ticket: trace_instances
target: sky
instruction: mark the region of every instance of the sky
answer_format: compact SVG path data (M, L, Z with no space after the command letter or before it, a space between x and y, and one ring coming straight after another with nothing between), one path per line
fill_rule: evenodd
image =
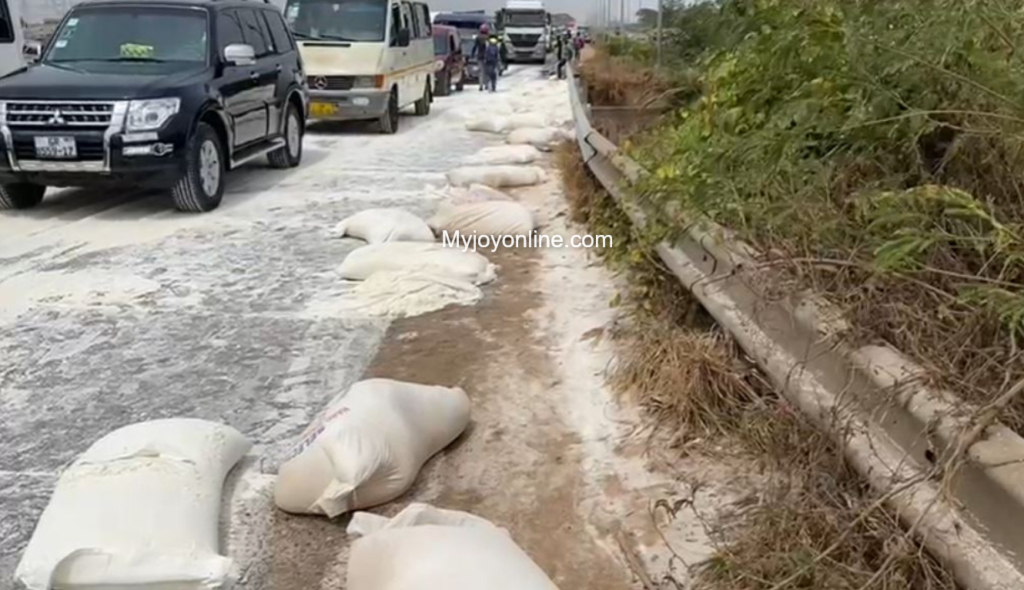
M602 7L606 1L612 2L617 14L620 7L620 2L625 2L627 15L631 17L640 7L656 8L658 0L545 0L545 5L550 12L565 12L573 15L577 20L593 22L597 19ZM505 0L427 0L432 11L485 9L492 12L505 5Z
M630 18L641 7L655 8L658 0L544 0L548 10L554 12L565 12L573 15L577 20L593 23L597 21L605 2L611 2L615 8L617 16L621 1L625 4L627 14ZM54 18L62 14L67 7L75 3L75 0L20 0L23 8L23 16L32 23L47 17ZM433 11L486 9L491 12L505 5L505 0L426 0Z

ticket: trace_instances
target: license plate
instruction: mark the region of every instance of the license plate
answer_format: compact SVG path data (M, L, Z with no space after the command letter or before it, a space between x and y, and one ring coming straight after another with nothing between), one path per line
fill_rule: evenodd
M77 149L74 137L45 136L45 137L34 137L36 157L43 159L73 159L77 157Z
M336 115L338 111L338 106L332 103L313 102L310 107L311 116L315 118L318 117L328 117Z

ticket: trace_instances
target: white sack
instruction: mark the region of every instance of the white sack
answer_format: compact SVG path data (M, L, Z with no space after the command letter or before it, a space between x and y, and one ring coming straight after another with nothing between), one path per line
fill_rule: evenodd
M555 145L570 138L569 134L565 131L561 129L550 127L543 127L541 128L523 128L512 132L507 139L507 143L515 145L531 145L541 150L549 150Z
M466 163L470 165L516 165L530 164L542 158L542 153L535 147L531 145L503 145L484 148L476 154L466 159Z
M337 307L342 311L357 312L362 315L396 318L418 316L453 305L472 305L482 298L482 291L472 283L417 271L400 271L396 272L376 272L349 292Z
M455 440L468 427L471 401L462 389L420 385L383 379L373 379L356 383L344 394L334 399L325 411L303 434L291 457L279 470L275 491L275 502L280 509L293 513L324 514L332 518L349 511L383 504L400 496L411 486L425 462Z
M463 187L478 184L484 185L494 188L510 188L535 185L544 182L547 178L546 174L543 169L535 166L472 166L457 168L449 172L447 177L450 184L457 187Z
M408 241L433 242L435 238L428 225L420 218L406 210L394 208L376 208L362 211L344 220L336 226L335 231L340 237L349 236L363 240L371 244L395 241Z
M412 504L392 519L363 513L355 514L348 530L352 535L365 535L354 543L350 555L346 587L350 590L527 590L558 590L553 582L510 537L506 531L481 518L465 513L438 509L422 504Z
M534 113L519 113L501 116L497 116L491 113L486 116L467 119L465 126L467 130L494 133L506 133L520 128L541 127L546 126L546 119L543 115Z
M473 234L493 236L502 235L527 236L531 235L535 227L533 216L529 209L519 203L512 201L495 201L468 204L456 206L443 206L430 221L430 226L440 233L444 231L453 232L458 231L462 234Z
M458 205L494 201L510 201L511 197L502 191L483 185L475 184L468 187L448 187L445 197L448 204L453 205Z
M63 473L14 574L30 590L81 588L90 590L129 589L205 590L222 586L228 579L231 560L218 554L218 527L222 488L227 474L252 445L234 428L201 420L173 419L134 424L111 432L92 445Z
M478 285L489 283L496 278L496 269L485 257L477 253L454 248L448 248L439 243L398 242L362 246L350 253L343 262L339 270L342 277L349 280L366 280L376 273L383 272L402 272L417 271L448 279L452 279Z

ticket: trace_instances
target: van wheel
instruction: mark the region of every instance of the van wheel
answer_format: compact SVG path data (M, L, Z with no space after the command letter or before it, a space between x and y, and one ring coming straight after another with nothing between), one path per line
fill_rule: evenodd
M206 212L217 208L223 196L225 184L226 166L224 150L219 137L212 127L206 123L200 123L189 144L186 156L186 172L173 188L172 193L175 204L178 209L185 212Z
M430 114L431 110L432 94L430 81L428 80L424 90L423 97L415 102L415 112L416 116L426 116Z
M284 135L286 145L268 154L268 159L271 166L279 169L296 167L300 164L302 156L303 127L298 109L293 103L289 102L286 112Z
M381 116L378 120L378 126L382 134L393 134L397 133L399 126L399 111L397 90L392 90L389 98L387 110Z
M17 209L27 209L37 206L43 199L46 190L45 186L28 183L13 183L0 185L0 209L4 210Z

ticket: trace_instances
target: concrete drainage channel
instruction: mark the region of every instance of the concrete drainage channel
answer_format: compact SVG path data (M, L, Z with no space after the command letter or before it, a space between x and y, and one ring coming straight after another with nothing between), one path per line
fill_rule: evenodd
M759 253L708 220L693 225L685 238L676 243L661 242L656 249L661 259L794 405L844 443L847 458L923 544L950 567L960 584L973 590L1024 588L1024 439L1000 424L983 422L986 411L969 418L963 404L947 393L921 386L923 371L898 351L886 346L855 347L846 336L850 331L825 300L812 294L791 294L783 298L768 298L757 287L771 280L771 271L758 264ZM632 202L628 189L647 173L593 127L580 81L573 72L570 90L579 146L589 168L637 226L644 227L646 212ZM964 461L947 488L933 475L963 455Z

